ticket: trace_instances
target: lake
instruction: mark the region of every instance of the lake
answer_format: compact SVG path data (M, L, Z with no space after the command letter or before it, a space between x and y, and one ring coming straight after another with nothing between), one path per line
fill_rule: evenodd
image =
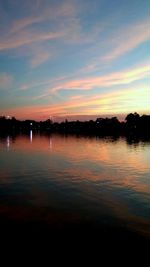
M93 137L53 135L44 135L36 134L32 131L26 135L0 137L0 219L2 232L16 231L24 231L27 227L32 231L44 232L61 231L81 231L85 233L89 232L94 235L100 235L112 239L117 237L120 240L136 239L141 238L148 239L150 236L150 141L137 141L137 142L123 138L113 138L109 137L105 138Z

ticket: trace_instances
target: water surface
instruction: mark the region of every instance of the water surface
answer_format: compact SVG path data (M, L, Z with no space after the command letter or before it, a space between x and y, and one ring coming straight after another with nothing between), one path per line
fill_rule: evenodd
M52 136L38 135L31 132L27 135L1 137L0 142L0 216L1 222L9 224L15 223L20 224L45 225L49 228L54 227L58 229L80 226L93 228L97 231L102 231L106 232L113 229L121 229L121 233L128 231L147 238L150 236L150 142L140 141L136 143L130 143L124 138L115 139L111 138L84 137L53 135Z

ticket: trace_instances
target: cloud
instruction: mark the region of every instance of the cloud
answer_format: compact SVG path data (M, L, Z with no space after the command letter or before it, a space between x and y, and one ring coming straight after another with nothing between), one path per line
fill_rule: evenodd
M62 44L66 43L70 44L82 44L95 42L100 33L103 29L103 27L97 23L93 25L92 23L87 31L82 24L78 5L73 1L65 1L58 5L43 5L39 1L37 6L41 6L41 9L38 8L38 12L34 12L30 16L15 20L11 22L11 25L6 25L5 34L1 35L0 42L0 50L15 49L22 46L26 45L30 45L34 42L42 42L54 39L61 38ZM52 29L48 32L43 32L43 28Z
M68 32L69 23L68 22L73 19L74 16L76 16L76 6L73 1L65 1L61 3L55 5L51 5L38 1L36 6L38 7L36 11L32 12L32 15L27 16L20 19L17 19L13 21L9 21L3 25L3 33L0 38L0 50L13 49L26 45L30 45L34 42L45 41L54 39L62 37ZM43 25L45 29L51 29L51 30L43 32ZM28 12L33 11L32 8ZM41 24L46 22L47 24Z
M9 88L12 84L13 82L13 77L10 75L6 73L0 73L0 88L1 90Z
M62 37L65 34L62 32L48 32L44 33L36 32L26 31L24 32L20 32L19 34L10 36L2 40L0 40L0 50L12 49L20 47L26 45L28 45L34 42L38 42L43 41L50 40Z
M52 56L49 50L48 52L46 49L45 49L41 47L40 48L38 47L39 48L34 47L33 56L30 61L31 67L34 68L38 67L39 66L50 59L50 58L54 57L54 53Z
M96 39L97 40L95 45L91 45L87 50L88 55L93 54L93 58L89 59L89 63L86 64L81 71L84 73L90 73L101 70L103 67L103 69L115 60L135 49L146 42L150 41L150 20L146 19L140 23L133 24L125 28L121 27L121 28L115 30L111 35L110 37L110 33L107 38L108 39L102 39L101 37ZM107 28L102 27L104 28L104 32L107 32Z
M49 89L52 92L54 92L62 90L90 90L95 88L108 87L116 85L129 84L133 82L144 78L149 76L150 74L150 65L145 65L147 66L142 66L137 68L121 72L116 72L112 73L102 76L92 77L74 80L71 80L61 84Z
M83 98L83 96L81 95L74 95L76 96L71 96L70 98L71 100L75 100Z
M120 72L117 72L111 73L107 75L96 77L89 77L81 79L77 79L69 80L71 78L68 76L63 76L56 78L45 80L41 82L40 81L29 83L23 84L17 88L20 90L30 90L33 88L44 86L45 88L41 93L40 95L33 96L33 100L41 99L42 98L53 97L54 95L58 98L60 97L59 92L59 91L64 90L76 91L76 90L81 92L80 95L71 96L71 100L76 100L82 98L82 96L84 100L85 94L83 97L82 92L83 91L88 90L92 90L96 88L99 88L101 93L101 88L105 89L103 88L111 87L115 88L115 84L117 86L132 84L132 83L150 76L150 65L145 65L132 69Z
M56 18L69 17L72 15L74 15L75 7L70 3L62 3L62 5L50 7L43 7L42 3L39 2L38 6L39 6L38 10L41 7L39 14L26 17L16 20L13 23L10 31L11 33L15 33L25 28L41 22L48 21L56 20Z
M11 115L21 119L30 118L38 119L41 118L48 118L50 115L56 117L54 116L66 117L64 116L91 115L104 116L104 114L116 115L119 114L126 114L130 112L134 112L136 111L143 114L143 112L148 113L150 104L149 90L149 86L143 85L142 88L140 86L136 88L129 87L125 89L121 89L117 92L107 92L87 97L87 96L76 99L71 99L62 103L57 104L43 105L26 106L18 107L7 110Z
M22 91L26 90L30 90L30 89L42 86L47 86L45 85L49 86L51 83L52 85L58 82L62 81L68 77L64 76L59 76L61 77L52 78L47 80L41 81L39 81L28 83L23 84L18 87L20 91L21 90L24 90Z
M45 19L41 16L37 17L26 17L22 19L14 21L14 22L11 29L11 33L15 33L21 30L22 30L28 26L33 25L33 24L41 22L41 21Z
M135 88L130 87L123 90L121 89L117 92L111 92L103 93L88 97L86 96L79 98L75 99L71 99L62 103L46 105L35 105L23 107L18 107L8 110L10 114L15 116L19 118L32 118L36 119L49 117L50 115L56 117L58 116L63 117L68 116L89 115L93 115L102 116L105 114L125 114L136 111L144 113L143 112L147 113L149 110L150 101L149 94L149 87L145 85L141 87Z
M49 107L45 107L42 111L46 114L49 112L54 115L80 115L84 115L91 114L89 115L100 114L112 114L112 109L114 113L118 114L122 113L126 113L130 111L134 112L135 111L141 111L148 110L149 108L150 103L149 92L149 87L143 85L141 89L141 87L139 87L135 89L131 87L117 92L103 93L100 94L95 96L86 97L79 99L74 99L70 101L68 101L58 105L52 105Z
M49 59L50 59L51 55L49 53L45 52L41 54L39 54L33 58L32 58L31 62L31 66L34 68L37 67L45 62Z
M121 31L116 31L109 41L114 47L111 52L106 54L102 59L105 61L110 61L115 59L127 53L136 48L140 45L149 40L150 40L150 21L149 19L135 25L131 25L131 26L124 29L119 30Z

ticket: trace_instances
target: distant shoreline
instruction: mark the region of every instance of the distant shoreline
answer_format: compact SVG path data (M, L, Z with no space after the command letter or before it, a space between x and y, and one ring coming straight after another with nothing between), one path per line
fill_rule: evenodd
M38 132L52 133L54 132L68 134L81 134L85 135L108 136L138 136L144 136L148 137L150 134L150 115L144 115L140 116L137 112L131 113L127 115L124 122L120 122L117 117L107 118L98 118L94 121L95 120L83 121L69 121L65 120L64 122L54 122L50 119L43 121L38 122L33 120L28 120L20 121L13 117L12 118L3 116L0 117L0 133L2 134L23 133L27 132L31 130Z

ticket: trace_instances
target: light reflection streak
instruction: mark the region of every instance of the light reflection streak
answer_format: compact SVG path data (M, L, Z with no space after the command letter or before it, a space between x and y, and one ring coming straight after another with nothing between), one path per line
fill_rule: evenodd
M33 137L32 130L30 130L30 141L32 144Z
M11 149L10 148L10 137L8 135L6 142L7 150Z
M52 150L52 138L50 136L49 141L49 149Z

